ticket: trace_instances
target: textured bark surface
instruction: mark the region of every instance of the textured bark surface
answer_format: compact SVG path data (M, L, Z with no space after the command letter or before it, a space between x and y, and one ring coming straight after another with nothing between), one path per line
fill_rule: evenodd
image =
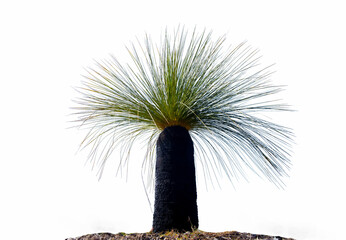
M176 126L171 126L164 129L159 136L157 143L157 153L155 179L155 201L154 205L153 232L161 232L174 229L178 231L189 231L198 228L197 198L193 142L188 132L184 127Z

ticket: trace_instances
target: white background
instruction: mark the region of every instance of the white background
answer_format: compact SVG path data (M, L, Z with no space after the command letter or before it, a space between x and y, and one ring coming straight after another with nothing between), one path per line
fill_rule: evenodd
M198 197L200 229L206 231L225 231L229 230L285 236L300 239L343 239L346 212L345 203L345 114L345 68L346 44L345 30L346 14L342 1L172 1L69 1L0 1L0 10L0 201L0 239L63 239L96 232L145 232L151 229L152 216L141 181L139 167L143 158L143 150L134 151L128 180L115 176L115 166L118 155L114 155L102 180L98 182L89 165L84 165L87 152L75 153L85 133L70 128L72 99L78 95L71 87L79 85L84 72L83 67L93 66L93 60L107 58L110 53L120 57L124 52L124 45L147 32L153 36L159 36L166 26L173 28L181 24L189 28L197 27L215 31L215 36L226 33L228 41L236 43L247 40L249 44L261 50L265 62L276 63L273 79L275 83L288 85L282 97L298 111L281 118L279 123L293 128L296 136L291 177L285 180L287 186L285 190L279 190L269 183L255 178L249 183L239 182L234 189L230 183L225 182L220 189L205 189L202 183L198 185Z

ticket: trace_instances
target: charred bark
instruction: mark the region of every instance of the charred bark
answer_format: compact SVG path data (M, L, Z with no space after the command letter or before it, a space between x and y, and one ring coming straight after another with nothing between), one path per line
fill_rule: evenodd
M159 136L157 143L157 154L155 174L155 198L153 224L153 232L160 232L174 229L178 231L189 231L198 228L197 195L196 184L193 143L189 133L184 127L178 126L171 126L164 129Z

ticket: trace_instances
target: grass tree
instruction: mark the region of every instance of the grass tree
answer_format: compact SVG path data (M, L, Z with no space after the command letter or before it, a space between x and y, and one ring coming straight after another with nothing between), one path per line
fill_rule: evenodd
M113 56L107 60L96 62L96 66L87 70L87 74L79 90L81 95L77 100L76 114L81 125L90 129L81 145L91 147L89 158L98 168L100 177L107 160L118 146L121 153L120 167L124 166L135 140L141 137L146 137L148 146L144 164L155 177L155 197L153 223L153 231L157 232L174 229L184 231L198 228L198 223L195 160L199 164L206 180L217 179L223 173L232 181L240 176L245 176L247 169L267 178L278 186L282 185L282 176L286 176L290 165L290 147L292 140L292 132L286 127L274 123L259 115L267 111L288 111L289 107L272 97L283 89L272 84L270 80L271 72L270 67L259 67L260 57L257 51L243 43L225 49L225 36L213 40L211 32L204 31L199 33L195 30L191 33L183 29L179 29L171 34L166 31L158 45L153 43L149 35L128 49L131 64L122 64Z

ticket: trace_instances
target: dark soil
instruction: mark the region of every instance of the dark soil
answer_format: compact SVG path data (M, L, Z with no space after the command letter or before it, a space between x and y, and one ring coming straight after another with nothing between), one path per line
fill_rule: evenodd
M164 233L155 233L151 232L145 233L133 233L129 234L123 233L114 234L110 233L100 233L90 234L82 236L75 238L69 238L65 240L172 240L177 239L184 240L182 239L201 240L295 240L292 238L286 238L278 236L273 236L254 234L237 232L235 231L221 232L219 233L205 232L197 230L193 232L178 233L180 232L171 231Z

